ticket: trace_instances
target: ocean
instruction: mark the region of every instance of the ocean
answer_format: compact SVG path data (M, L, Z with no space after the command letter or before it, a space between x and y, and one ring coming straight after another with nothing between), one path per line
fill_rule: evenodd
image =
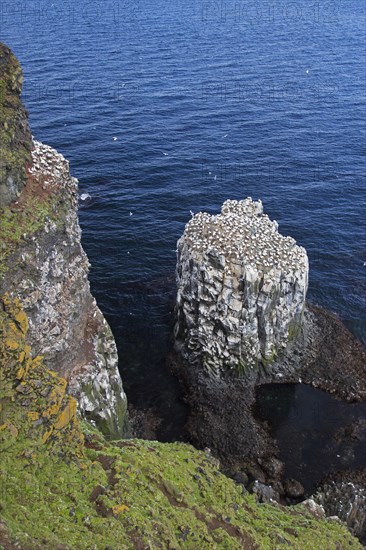
M263 200L265 212L278 221L281 233L293 236L308 252L310 263L309 300L338 313L355 335L366 342L365 299L366 294L365 197L366 139L365 2L358 0L301 2L297 1L185 0L137 0L21 1L0 1L0 39L13 49L25 72L23 99L29 111L33 136L61 151L70 162L72 174L80 180L80 194L89 196L80 202L80 221L83 232L83 245L91 262L91 288L114 333L118 344L122 377L131 405L160 417L159 437L164 441L179 438L185 415L177 383L164 366L171 343L174 314L176 243L193 211L218 212L223 200L250 197Z

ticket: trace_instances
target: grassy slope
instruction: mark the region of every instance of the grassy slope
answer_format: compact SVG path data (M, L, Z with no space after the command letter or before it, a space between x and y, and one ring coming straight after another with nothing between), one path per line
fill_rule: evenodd
M40 357L32 358L30 350L25 344L27 321L19 303L4 297L0 303L0 395L1 399L0 440L2 448L0 510L1 521L0 540L5 548L11 548L16 540L22 548L116 549L149 548L215 549L266 548L336 549L361 547L345 528L333 522L316 519L299 506L291 509L273 505L257 505L252 495L243 496L240 487L220 473L215 459L187 445L131 440L107 442L96 429L77 420L75 400L67 395L65 381L47 369Z

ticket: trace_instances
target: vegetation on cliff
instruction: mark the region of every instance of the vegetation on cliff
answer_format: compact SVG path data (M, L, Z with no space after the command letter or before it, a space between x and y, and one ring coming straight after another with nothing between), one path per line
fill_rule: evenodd
M44 273L44 281L49 281L49 270L36 269L29 261L32 251L41 249L36 236L49 235L56 227L67 233L69 220L66 212L75 211L77 190L66 169L60 172L55 152L48 151L48 162L33 148L26 113L20 99L22 76L19 63L7 47L0 43L0 212L1 220L0 277L12 281L9 292L0 298L0 549L116 550L137 548L204 549L280 548L285 545L294 548L360 548L358 541L339 523L315 517L303 507L284 508L276 504L257 504L253 495L243 494L243 488L220 473L217 462L212 456L181 443L165 444L150 441L130 440L109 441L95 427L79 420L77 401L69 395L66 380L50 369L43 357L32 354L28 341L39 344L39 338L27 339L28 319L18 298L23 276L29 275L31 287L38 296L33 309L40 311L51 295L49 286L40 295L39 272ZM48 335L52 327L49 313L40 316ZM89 288L84 286L85 292L79 301L72 297L78 308L89 295ZM57 275L72 290L72 283L59 268ZM53 286L55 302L60 303L60 291ZM95 309L90 309L94 325L85 325L95 331ZM51 248L47 244L43 246L43 255L50 255ZM66 309L62 316L69 323L70 310ZM32 330L41 324L30 317ZM77 236L75 254L82 254ZM84 344L90 333L81 329ZM23 300L28 300L28 286L23 292ZM72 303L66 292L63 296L65 302ZM52 339L52 344L60 356L60 349ZM67 365L63 364L60 372L67 372ZM109 355L114 366L113 348ZM63 172L65 176L64 184L59 179ZM85 346L81 351L84 355L89 350ZM61 315L54 324L61 325Z
M61 227L65 222L65 214L67 209L71 207L70 192L61 185L57 188L44 186L44 181L39 177L35 177L29 173L27 175L27 184L20 194L16 203L1 207L0 203L1 229L0 262L0 278L8 272L20 267L12 263L11 256L29 241L29 240L40 231L43 231L47 223L53 223Z
M20 96L23 80L22 71L18 61L9 48L0 43L0 207L5 206L14 200L25 184L26 178L26 170L31 161L31 136L28 124L27 113L21 101Z
M1 408L0 435L2 458L0 469L2 491L0 497L0 544L5 548L21 548L96 549L171 548L201 549L280 548L287 545L292 548L362 548L341 524L312 516L302 507L284 508L276 504L257 504L253 495L243 494L242 487L219 473L217 461L209 455L182 443L162 444L157 442L134 440L107 441L97 430L77 419L75 400L66 394L66 382L47 368L41 357L32 357L30 348L26 345L27 319L18 301L4 296L0 302L0 320Z

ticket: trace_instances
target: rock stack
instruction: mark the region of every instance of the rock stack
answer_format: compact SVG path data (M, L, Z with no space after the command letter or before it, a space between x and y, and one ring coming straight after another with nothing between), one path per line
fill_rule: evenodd
M178 286L177 305L176 341L188 359L197 359L212 373L217 375L228 370L243 372L254 368L260 363L266 366L272 362L300 329L308 283L308 259L305 249L297 245L293 238L281 235L278 231L278 224L263 213L262 202L248 198L242 201L226 200L219 215L211 215L201 212L193 216L187 224L183 235L178 242L177 282Z

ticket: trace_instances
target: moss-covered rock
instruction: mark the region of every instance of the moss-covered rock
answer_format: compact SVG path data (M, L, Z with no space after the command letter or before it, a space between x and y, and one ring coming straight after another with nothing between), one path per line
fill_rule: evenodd
M21 67L12 52L4 44L0 43L0 207L5 206L15 200L25 184L27 176L26 170L31 161L31 150L32 146L31 135L28 123L28 116L20 98L23 79Z
M0 382L0 444L9 450L16 443L24 444L28 451L32 448L38 449L40 443L47 444L47 452L54 452L69 458L83 456L83 439L76 416L76 400L66 393L67 381L45 367L42 357L38 356L33 358L26 343L28 324L27 318L18 300L10 300L8 296L3 296L0 300L0 357L1 361Z
M323 547L329 549L362 548L343 525L313 516L302 507L284 508L278 505L257 504L253 495L243 495L241 487L219 472L217 462L209 453L199 452L192 447L181 443L166 444L137 440L106 441L100 432L86 423L79 423L76 414L76 402L66 394L66 382L47 368L41 357L33 357L25 342L28 322L19 302L4 296L0 303L1 422L0 427L1 456L0 479L2 489L0 497L0 544L7 548L94 549L213 549L276 549L285 546L312 550Z

